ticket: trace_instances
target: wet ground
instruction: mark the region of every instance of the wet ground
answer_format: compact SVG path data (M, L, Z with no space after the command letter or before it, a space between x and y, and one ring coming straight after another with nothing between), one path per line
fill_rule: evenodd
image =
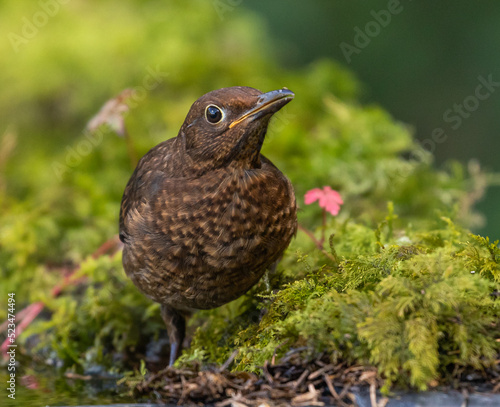
M190 405L194 402L199 406L207 405L226 406L286 406L293 405L298 407L315 406L348 406L371 407L375 406L394 407L422 407L426 406L447 407L500 407L500 394L491 394L492 386L470 375L468 383L462 383L460 391L443 388L439 390L424 392L397 392L386 398L377 391L381 384L373 368L361 366L333 365L324 360L306 361L299 359L273 365L265 364L261 375L239 372L232 373L223 368L200 370L195 366L190 369L170 369L146 374L146 380L138 383L132 392L130 387L119 385L121 376L109 374L102 370L81 375L67 372L63 374L53 367L43 367L36 370L32 367L17 370L15 399L9 398L5 386L8 376L4 365L0 372L0 381L3 385L0 406L32 407L41 406L109 406L132 407ZM500 386L497 376L493 384L494 389ZM162 399L171 404L160 404Z
M101 380L81 380L44 376L36 378L37 388L30 389L21 384L17 384L15 400L8 399L4 390L0 406L10 407L15 406L37 407L54 406L77 406L81 407L92 406L137 407L155 406L160 405L169 407L177 405L146 402L139 403L130 397L120 395L116 385L116 380L105 381ZM375 396L378 404L387 407L422 407L426 406L447 407L496 407L500 406L500 394L476 393L471 394L452 390L447 392L439 391L433 391L417 393L397 393L386 400L378 391ZM349 391L355 397L349 405L357 405L361 407L373 407L373 394L367 386L358 389L354 388ZM6 375L0 375L2 383L5 383ZM325 403L325 407L337 405ZM25 384L33 386L33 383L29 384L24 380ZM273 402L269 401L269 406L273 406ZM317 402L312 405L322 405ZM240 407L246 404L239 404ZM184 403L180 405L188 405Z

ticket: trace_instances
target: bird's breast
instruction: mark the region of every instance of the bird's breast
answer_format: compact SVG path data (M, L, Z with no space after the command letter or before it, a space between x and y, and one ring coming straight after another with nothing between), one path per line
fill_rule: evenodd
M208 175L199 179L185 181L181 188L177 184L169 194L169 188L164 189L155 201L153 212L159 215L154 221L154 227L168 236L176 243L181 243L185 246L195 246L203 242L205 251L209 254L216 250L219 254L233 255L240 250L250 249L261 244L272 244L279 234L289 227L295 218L295 198L285 178L276 176L273 172L257 171L236 171L232 173L222 172Z
M231 173L222 173L180 182L172 180L168 181L152 202L146 216L147 231L143 234L142 243L146 238L148 250L141 261L145 265L137 279L146 280L149 287L158 284L158 290L153 299L164 301L168 298L195 308L208 308L219 305L238 297L258 281L266 269L280 257L296 231L296 210L293 190L284 176L267 171L239 171ZM138 287L143 283L136 281Z

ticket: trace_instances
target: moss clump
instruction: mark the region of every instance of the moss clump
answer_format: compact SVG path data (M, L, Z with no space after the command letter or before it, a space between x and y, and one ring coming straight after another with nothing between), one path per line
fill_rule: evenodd
M351 247L345 245L336 253L343 258L338 267L325 263L325 267L316 268L308 258L298 257L297 269L305 269L303 278L277 286L274 294L262 296L267 312L259 322L243 321L245 314L239 317L241 326L225 322L229 316L221 311L211 312L212 319L197 329L190 353L202 349L216 361L223 361L237 347L239 351L236 368L253 370L271 358L276 351L278 356L297 346L307 346L310 354L327 351L332 358L374 365L390 386L394 382L408 384L424 390L431 380L447 377L458 367L470 367L481 370L495 365L500 346L499 304L494 294L499 288L498 272L494 277L492 270L498 271L499 259L491 255L499 250L485 239L456 228L450 220L445 218L432 231L420 232L407 231L402 237L385 240L382 246L376 245L376 235L372 229L358 225L344 226L335 237L335 241L351 240ZM349 237L349 230L363 228L366 236L371 236L373 251L356 255L357 242Z

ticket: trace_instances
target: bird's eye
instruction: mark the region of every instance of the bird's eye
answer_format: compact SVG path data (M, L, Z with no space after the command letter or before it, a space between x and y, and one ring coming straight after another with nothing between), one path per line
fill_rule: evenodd
M210 105L206 107L205 115L209 123L215 124L221 121L224 115L223 114L222 110L218 107L214 105Z

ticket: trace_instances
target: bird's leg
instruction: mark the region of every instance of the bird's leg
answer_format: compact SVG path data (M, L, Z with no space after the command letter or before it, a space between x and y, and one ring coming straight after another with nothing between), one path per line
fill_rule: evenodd
M174 362L180 354L185 336L186 323L184 315L179 311L167 305L163 304L161 306L161 315L167 327L170 345L170 352L169 367L173 366Z
M272 277L276 272L277 267L283 256L280 256L276 261L269 266L267 270Z

